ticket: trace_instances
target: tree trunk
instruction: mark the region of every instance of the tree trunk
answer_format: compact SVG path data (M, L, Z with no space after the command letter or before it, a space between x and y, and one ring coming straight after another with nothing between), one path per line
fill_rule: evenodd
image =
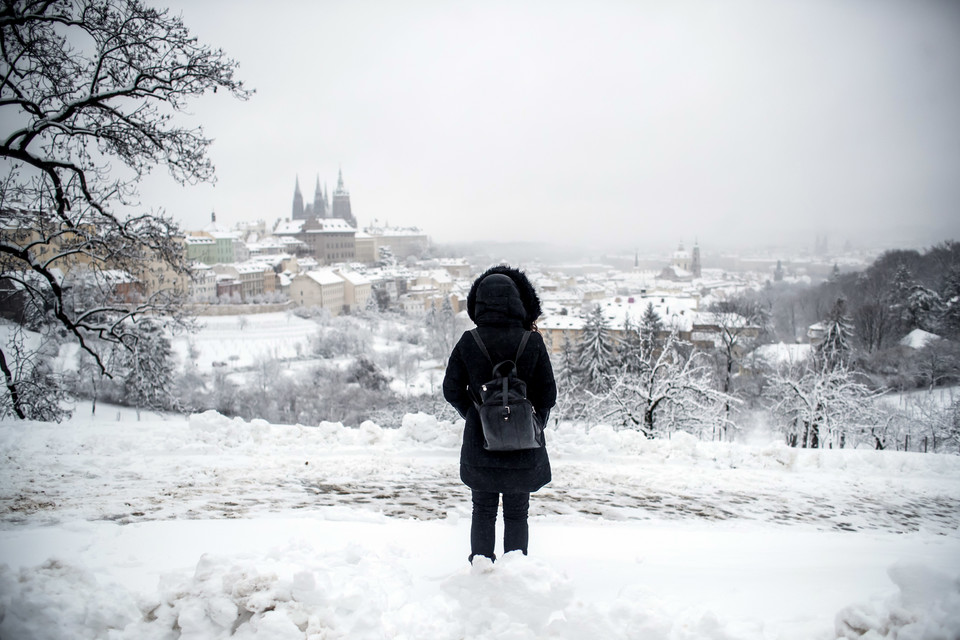
M654 409L653 407L648 407L644 412L644 418L645 434L648 439L652 439L654 436L654 419L653 415Z
M22 408L19 394L11 372L8 367L4 353L0 349L0 370L4 375L14 411L20 420L26 419L26 416Z

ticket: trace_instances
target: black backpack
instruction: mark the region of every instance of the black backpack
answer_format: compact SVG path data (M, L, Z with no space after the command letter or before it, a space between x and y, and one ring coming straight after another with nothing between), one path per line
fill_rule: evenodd
M473 393L474 404L479 414L484 436L484 449L491 451L514 451L544 447L543 425L532 404L526 397L526 383L517 376L516 364L525 348L531 332L525 332L513 361L507 360L494 364L490 355L479 335L478 330L469 331L493 368L491 380L481 385L479 402Z

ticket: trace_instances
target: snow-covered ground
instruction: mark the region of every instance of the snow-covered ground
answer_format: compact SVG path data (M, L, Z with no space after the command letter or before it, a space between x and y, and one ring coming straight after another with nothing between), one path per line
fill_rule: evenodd
M643 638L647 640L887 638L956 640L960 630L960 456L863 450L798 451L775 444L705 443L681 434L665 441L648 441L634 433L568 425L548 431L555 480L532 498L530 556L505 555L493 565L468 566L469 496L457 479L459 427L422 414L406 416L401 425L279 425L228 419L216 414L159 416L100 406L95 418L83 406L64 424L2 422L0 430L0 638L260 638Z

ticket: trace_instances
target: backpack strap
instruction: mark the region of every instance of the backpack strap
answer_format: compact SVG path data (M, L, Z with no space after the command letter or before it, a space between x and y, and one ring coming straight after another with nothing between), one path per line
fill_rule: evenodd
M491 357L485 345L480 337L477 329L470 330L470 333L476 342L483 353L491 364L493 367L493 362Z
M515 357L513 362L517 363L525 348L528 340L532 332L530 331L526 331L523 336L520 343Z
M492 366L494 365L493 361L485 345L480 337L477 329L470 330L470 332L479 347ZM526 330L519 344L517 352L513 362L518 362L520 357L525 349L529 338L532 332Z

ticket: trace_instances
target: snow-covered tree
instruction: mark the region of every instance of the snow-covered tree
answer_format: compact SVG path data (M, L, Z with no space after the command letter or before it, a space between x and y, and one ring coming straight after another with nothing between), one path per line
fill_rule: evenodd
M767 391L772 403L773 414L778 417L786 441L790 446L808 448L843 447L852 432L873 427L878 423L874 400L879 394L857 380L857 376L840 361L834 364L814 359L802 365L778 369L772 375Z
M946 337L960 338L960 265L956 264L950 267L943 279L940 291L941 304L940 325Z
M661 344L660 336L664 330L664 325L660 316L656 311L652 302L648 302L640 321L639 330L641 337L643 350L647 353L652 354L660 348Z
M577 370L580 378L588 389L594 392L603 391L609 388L609 379L612 375L616 357L615 344L601 307L597 304L586 320L576 354Z
M428 344L431 355L445 362L465 328L464 323L460 321L454 311L449 297L445 295L439 307L433 306L426 312L425 324L428 335Z
M23 419L59 422L70 415L66 403L69 399L62 380L63 376L54 363L58 350L58 341L49 335L37 335L15 325L10 333L5 352L13 356L9 363L5 360L4 351L0 350L0 367L6 380L7 401L0 403L0 418L13 417Z
M912 364L920 383L930 390L943 385L954 384L960 381L960 343L942 338L935 338L916 351Z
M388 388L390 380L368 356L361 355L355 361L348 370L346 376L347 383L356 383L362 388L377 391L382 391Z
M856 303L851 311L851 317L858 343L869 354L886 347L892 338L900 338L898 312L895 306L896 302L887 281L870 272L858 274L855 283Z
M90 355L106 374L110 374L99 347L110 343L130 346L139 342L138 319L155 313L177 313L188 270L177 224L168 216L141 211L136 196L138 182L156 166L165 166L180 184L212 180L214 170L206 154L210 141L199 128L187 126L174 114L184 111L188 99L221 89L243 99L250 94L233 75L237 64L193 38L178 17L137 0L13 1L4 2L0 17L0 154L5 166L0 183L0 280L15 284L24 295L23 304L39 312ZM4 411L25 419L28 414L26 387L39 382L19 377L34 370L18 360L33 358L31 352L15 352L6 344L0 345L0 369L5 377ZM107 295L92 307L70 307L62 275L78 263L83 263ZM114 286L110 278L118 272L156 282L149 294L139 296ZM59 391L51 388L46 396L56 403Z
M141 327L136 339L128 338L131 344L125 345L125 349L117 350L115 380L120 382L119 387L115 392L120 394L119 401L136 407L138 411L143 408L158 409L171 409L176 402L173 396L174 382L174 371L173 354L170 340L162 323L152 318L141 320Z
M697 431L711 430L724 423L723 405L734 400L714 387L710 363L705 354L697 352L686 354L674 332L657 353L641 359L640 371L636 373L622 373L613 380L608 392L598 397L597 406L608 408L601 419L617 416L624 425L635 427L651 438L679 428Z
M918 328L931 332L935 332L939 329L938 325L943 306L940 296L937 292L925 286L914 279L905 265L900 264L890 288L891 306L897 316L901 329L901 333L906 333Z
M558 356L552 362L553 368L557 379L566 381L568 384L568 388L575 384L577 372L576 369L576 354L574 346L571 340L564 336L560 345Z
M382 311L378 302L378 298L374 291L376 290L371 290L371 295L369 295L366 301L364 309L364 313L369 314L376 314Z
M642 360L652 351L649 340L645 341L642 335L640 326L635 325L629 315L625 319L622 333L622 337L617 346L617 353L620 370L627 373L639 373L642 368Z
M841 297L836 300L834 305L822 323L825 329L825 333L822 341L817 347L816 351L817 359L827 367L842 368L849 363L853 347L852 341L853 333L853 327L846 313L846 299Z
M746 354L757 345L769 322L767 312L758 301L741 297L718 301L709 307L711 322L718 328L713 352L720 390L727 395L734 394L734 380L740 363ZM725 408L728 419L731 407L728 403Z

